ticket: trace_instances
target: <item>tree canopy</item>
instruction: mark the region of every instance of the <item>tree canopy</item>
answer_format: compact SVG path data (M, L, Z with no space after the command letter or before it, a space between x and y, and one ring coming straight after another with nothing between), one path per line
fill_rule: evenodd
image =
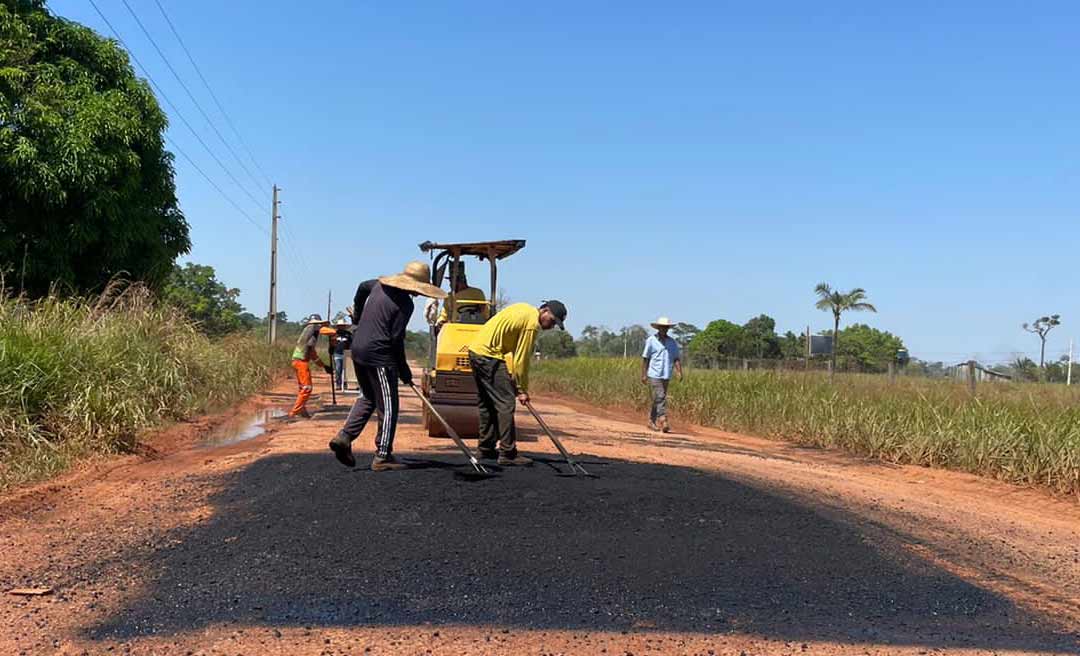
M32 296L46 294L54 282L75 291L94 290L119 273L157 286L169 276L174 258L190 249L188 225L178 206L173 177L173 157L164 149L163 134L167 120L147 84L136 78L124 52L113 42L80 25L51 15L40 0L0 0L0 161L0 270L10 282Z
M559 358L572 357L577 354L574 339L568 332L561 330L550 330L541 332L536 341L536 350L540 352L542 358Z
M215 336L253 327L257 322L254 316L246 312L237 300L241 290L227 287L217 279L213 267L188 262L184 267L174 266L172 272L162 290L162 297L164 301L178 308L199 325L206 334Z
M890 362L895 362L898 350L904 348L904 343L900 338L886 331L882 331L863 324L854 324L841 330L837 355L842 366L869 372L880 372L886 370Z
M601 327L586 325L582 332L582 337L578 340L576 348L578 354L584 356L621 356L625 353L629 357L640 357L649 334L645 328L639 325L626 326L616 333Z

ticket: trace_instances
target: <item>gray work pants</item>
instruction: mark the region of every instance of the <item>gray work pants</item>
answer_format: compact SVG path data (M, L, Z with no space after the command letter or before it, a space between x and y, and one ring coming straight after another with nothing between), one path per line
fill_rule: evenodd
M495 450L511 456L516 455L516 429L514 421L514 415L516 407L516 390L504 360L482 356L469 352L470 363L476 383L479 400L479 449L484 450Z
M655 423L660 418L666 417L667 405L667 391L669 383L668 379L649 378L648 381L653 393L653 399L650 411L650 421Z

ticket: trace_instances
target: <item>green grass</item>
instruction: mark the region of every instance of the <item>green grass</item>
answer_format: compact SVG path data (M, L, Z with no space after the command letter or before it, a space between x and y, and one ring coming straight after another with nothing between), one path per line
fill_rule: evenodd
M73 299L50 297L34 302L0 296L0 489L53 475L67 468L74 460L91 453L119 453L133 450L141 431L225 405L265 387L276 372L288 366L288 349L272 348L252 337L237 335L218 340L209 339L175 311L154 302L146 288L113 286L98 299Z
M902 377L892 386L884 376L838 375L832 384L823 374L786 372L692 371L683 382L672 382L669 411L676 420L806 444L839 448L889 461L954 469L997 478L1019 484L1044 487L1060 493L1080 495L1080 390L1059 386L1024 384L981 384L974 399L963 384ZM640 383L640 362L635 360L579 358L538 362L532 375L534 390L554 392L604 406L630 408L646 414L650 401L650 390Z

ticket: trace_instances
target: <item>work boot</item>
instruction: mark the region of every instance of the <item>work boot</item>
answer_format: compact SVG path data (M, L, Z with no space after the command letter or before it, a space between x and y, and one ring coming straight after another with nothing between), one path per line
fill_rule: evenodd
M356 467L356 462L351 450L351 442L348 437L339 433L329 443L329 447L334 453L337 460L347 467Z
M487 449L481 448L478 449L480 458L487 460L497 460L499 456L497 449Z
M533 459L520 455L515 450L514 452L500 453L497 460L497 464L500 466L528 466L532 465Z
M408 464L396 460L392 455L385 458L381 458L376 455L371 464L371 471L392 471L408 469Z

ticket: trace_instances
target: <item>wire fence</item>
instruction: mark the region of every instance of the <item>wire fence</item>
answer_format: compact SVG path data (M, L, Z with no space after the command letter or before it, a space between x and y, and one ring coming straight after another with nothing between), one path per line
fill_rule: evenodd
M685 369L737 371L808 372L831 376L853 374L879 376L893 380L901 378L919 378L949 380L971 384L989 383L994 384L1049 382L1062 384L1068 380L1058 373L1053 377L1040 376L1038 370L1021 375L1016 371L1002 365L991 365L972 360L948 363L928 363L917 361L902 363L895 361L864 361L849 359L839 359L835 368L830 359L818 357L810 358L767 359L714 357L708 358L697 356L687 358ZM1080 379L1080 364L1074 364L1073 376Z

